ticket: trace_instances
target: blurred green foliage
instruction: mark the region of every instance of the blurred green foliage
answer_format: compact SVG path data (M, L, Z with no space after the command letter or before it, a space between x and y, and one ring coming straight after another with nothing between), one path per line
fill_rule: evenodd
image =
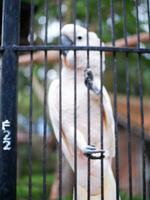
M39 174L33 174L32 177L32 195L33 199L39 200L42 199L42 195L43 195L42 191L43 185L43 177L41 173L41 175ZM23 176L25 177L21 177L21 179L19 179L17 186L17 200L27 200L28 198L28 190L29 190L28 186L29 180L28 181L28 176ZM52 175L47 175L47 194L46 194L48 198L49 193L49 189L51 186L53 182L54 178L54 176Z
M130 199L127 195L126 193L122 192L120 194L121 199L124 200L130 200ZM142 198L137 196L136 196L131 199L135 200L142 200Z
M32 191L33 199L39 200L42 199L43 178L43 163L42 165L43 157L42 158L43 153L42 138L33 134L32 143L32 149L30 153L29 150L28 144L26 144L18 145L18 156L17 158L18 162L18 166L17 193L17 200L24 200L28 199L28 194L29 190L28 186L29 180L29 152L32 160L32 170L31 168L32 174ZM47 197L48 197L50 190L52 184L54 180L54 172L56 168L56 152L54 151L50 151L48 147L46 149L46 155L47 153L46 160L46 179Z
M33 175L32 178L32 198L37 200L41 200L42 198L43 193L42 192L43 183L43 179L42 175ZM17 200L27 200L28 198L28 190L29 192L28 183L28 176L24 176L23 178L18 181L17 192ZM51 186L54 180L54 176L52 175L47 175L47 193L46 195L48 199L49 193L49 189ZM126 193L121 192L120 195L121 199L124 200L129 200L129 198ZM72 197L70 193L64 200L72 200ZM142 198L138 197L133 197L133 200L142 200Z

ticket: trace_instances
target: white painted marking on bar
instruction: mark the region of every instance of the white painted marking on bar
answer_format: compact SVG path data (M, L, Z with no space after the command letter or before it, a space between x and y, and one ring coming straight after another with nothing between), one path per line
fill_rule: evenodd
M4 128L9 127L10 127L10 123L9 120L6 120L2 122L2 129L3 131L7 129Z
M6 120L2 122L2 129L4 137L3 136L3 141L4 147L3 145L3 150L10 150L11 148L11 133L9 129L10 125L10 121L8 120Z

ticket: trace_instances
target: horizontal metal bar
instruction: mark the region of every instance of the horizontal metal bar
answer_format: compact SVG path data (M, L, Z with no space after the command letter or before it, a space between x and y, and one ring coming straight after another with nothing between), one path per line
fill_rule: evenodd
M81 50L88 50L97 51L114 52L120 52L137 53L150 53L150 48L130 48L124 47L126 48L112 47L105 47L107 46L103 47L99 46L98 47L92 46L72 46L70 47L58 45L37 45L31 46L32 45L28 46L13 46L13 50L20 52L23 51L37 51L44 50L42 51L49 50L78 50L76 51ZM9 47L6 46L2 48L4 48L4 49Z

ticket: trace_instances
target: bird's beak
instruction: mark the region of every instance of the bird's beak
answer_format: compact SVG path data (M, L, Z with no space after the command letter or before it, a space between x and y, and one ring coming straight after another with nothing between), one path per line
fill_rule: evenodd
M73 45L73 41L68 37L66 35L62 35L61 38L61 44L66 47L69 47ZM68 50L62 50L62 53L65 57L67 54Z

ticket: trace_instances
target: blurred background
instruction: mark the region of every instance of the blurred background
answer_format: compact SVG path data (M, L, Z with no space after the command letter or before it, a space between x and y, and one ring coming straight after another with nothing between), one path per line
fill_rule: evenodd
M43 182L47 185L46 194L49 200L56 199L57 193L57 159L58 161L56 142L54 138L49 118L45 115L44 98L47 89L53 80L58 77L59 62L58 61L58 52L53 51L49 54L39 51L31 55L26 52L19 55L18 86L18 133L17 137L18 145L18 169L17 200L26 200L28 197L29 189L28 182L32 183L32 197L37 200L41 199L43 194ZM117 52L114 58L110 53L106 57L106 70L104 76L104 82L108 90L111 94L113 105L114 71L114 65L117 71L116 75L117 85L118 136L119 148L119 170L120 188L122 199L129 199L129 173L128 154L129 130L127 124L127 99L126 94L128 89L130 96L130 105L131 139L132 181L132 190L134 199L142 199L142 162L141 121L139 92L139 78L138 69L141 68L140 74L142 78L144 103L145 140L146 172L146 179L147 199L150 199L150 175L148 170L150 170L150 115L150 82L150 54L146 53L140 56L140 67L138 62L139 56L135 53L121 53ZM76 18L76 23L86 27L89 21L89 30L96 32L107 45L111 46L113 41L124 37L124 31L126 28L127 36L131 36L140 32L149 34L150 22L148 16L150 3L146 0L125 0L126 16L124 15L123 6L123 1L117 0L113 3L114 10L111 9L112 1L108 0L89 0L89 5L88 9L89 15L87 21L87 5L85 0L76 0L75 6ZM62 24L73 23L73 2L70 0L61 1L61 8L58 1L54 0L49 0L45 1L41 0L32 1L33 5L29 0L21 0L20 45L28 45L32 44L36 45L51 44L55 45L59 44L60 24L60 18ZM64 199L69 200L71 188L68 189L67 183L65 183L64 192ZM140 43L140 48L150 48L150 39ZM43 135L46 135L46 143L43 151ZM32 102L32 118L29 118L31 111L30 103ZM45 91L44 87L44 83L47 78L47 87ZM0 14L2 14L2 0L0 3ZM114 11L114 25L113 27L112 12ZM137 25L137 9L138 13L139 22ZM31 121L32 123L32 136L29 133L31 130ZM51 188L53 184L53 194L51 194ZM43 180L43 170L45 174L45 179ZM29 178L29 174L32 174L32 179ZM45 152L45 157L43 160L43 152ZM43 168L43 162L47 164ZM32 142L28 138L32 137ZM127 80L129 84L127 89ZM47 121L45 125L44 118ZM134 47L138 47L137 43ZM47 57L47 61L43 60ZM32 92L32 100L30 95ZM69 176L68 172L65 172Z

